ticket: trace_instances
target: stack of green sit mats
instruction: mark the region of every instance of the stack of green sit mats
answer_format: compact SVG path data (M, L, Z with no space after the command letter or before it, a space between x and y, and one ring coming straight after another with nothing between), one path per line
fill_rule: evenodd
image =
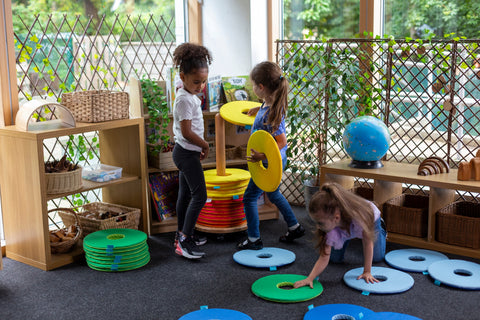
M139 268L147 264L150 260L150 256L147 243L147 235L142 231L131 229L108 229L94 232L86 236L83 241L83 246L88 266L94 270L111 272L118 271L126 271Z

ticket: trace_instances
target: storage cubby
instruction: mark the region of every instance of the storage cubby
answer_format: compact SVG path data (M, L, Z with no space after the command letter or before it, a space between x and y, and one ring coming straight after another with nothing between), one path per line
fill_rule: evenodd
M358 169L349 167L351 160L342 160L342 161L326 164L321 167L321 173L320 182L334 181L349 189L353 187L355 177L370 179L374 179L374 192L373 199L381 208L386 201L402 194L403 190L402 183L429 187L427 233L426 237L419 237L391 232L389 232L387 240L393 242L421 248L440 251L467 256L480 259L480 250L447 244L436 241L436 212L454 201L456 190L480 193L480 181L463 181L457 180L457 169L450 169L450 173L445 173L423 176L417 175L418 165L383 161L384 167L377 169Z
M147 184L146 177L147 172L143 118L138 118L90 124L78 123L76 127L42 131L20 131L14 125L0 129L0 178L3 220L6 243L6 256L10 258L44 270L50 270L69 264L84 253L79 242L72 252L62 254L51 254L49 236L48 201L95 189L102 189L102 201L141 209L142 214L139 229L148 233L149 227L146 199ZM93 182L84 180L81 189L69 193L47 194L44 164L44 140L83 133L97 131L99 136L100 162L123 168L122 178L105 182Z

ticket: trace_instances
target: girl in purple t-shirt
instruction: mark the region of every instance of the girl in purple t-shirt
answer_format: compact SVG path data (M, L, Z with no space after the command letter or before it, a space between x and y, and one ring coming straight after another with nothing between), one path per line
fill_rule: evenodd
M363 239L364 271L357 279L363 279L368 283L379 282L371 273L372 262L379 262L385 258L386 232L381 222L380 211L373 203L347 190L335 183L326 183L321 188L312 198L309 204L309 213L312 219L316 222L318 239L317 246L320 252L320 256L306 279L296 282L293 287L297 288L308 285L313 288L313 280L322 273L330 261L335 262L342 262L345 250L350 239L357 238Z

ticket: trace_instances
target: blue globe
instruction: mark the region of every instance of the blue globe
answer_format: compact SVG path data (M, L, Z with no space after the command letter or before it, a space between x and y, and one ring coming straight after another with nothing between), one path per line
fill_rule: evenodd
M388 151L390 143L390 134L385 124L377 118L372 116L361 116L356 118L350 123L346 127L343 133L343 145L347 153L353 160L350 166L364 168L375 168L382 167L380 160L386 153Z

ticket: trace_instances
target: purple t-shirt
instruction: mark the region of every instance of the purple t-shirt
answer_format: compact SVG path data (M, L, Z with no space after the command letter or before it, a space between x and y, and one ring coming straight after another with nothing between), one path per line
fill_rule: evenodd
M342 248L345 241L356 238L363 239L363 230L359 224L353 219L350 228L350 233L343 229L339 227L335 228L326 234L326 244L338 250ZM374 215L374 221L380 218L381 214L379 210L374 204L370 202L373 209Z

